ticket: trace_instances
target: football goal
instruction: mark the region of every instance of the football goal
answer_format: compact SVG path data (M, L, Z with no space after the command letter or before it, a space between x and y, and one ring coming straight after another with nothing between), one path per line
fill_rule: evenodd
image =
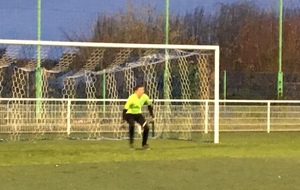
M155 120L151 138L178 138L182 139L203 138L210 136L215 143L219 142L219 46L189 45L130 44L50 41L13 40L0 40L0 95L1 99L0 122L0 133L8 135L11 140L19 140L26 136L37 137L42 137L47 134L78 137L82 135L89 139L122 139L127 138L127 130L120 127L122 110L126 99L133 91L133 87L138 84L144 85L146 92L154 102Z

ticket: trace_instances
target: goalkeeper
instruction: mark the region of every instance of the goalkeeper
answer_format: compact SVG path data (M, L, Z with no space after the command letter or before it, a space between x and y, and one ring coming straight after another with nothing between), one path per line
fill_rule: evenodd
M133 145L134 139L134 127L135 122L139 123L141 126L143 131L142 138L142 147L146 149L149 149L149 145L147 143L149 131L149 128L147 122L142 114L141 110L143 105L148 105L148 109L153 119L154 117L153 112L153 108L150 101L149 97L144 92L144 87L140 85L139 85L134 88L134 93L128 98L123 111L123 120L126 120L129 125L129 132L130 148L134 149Z

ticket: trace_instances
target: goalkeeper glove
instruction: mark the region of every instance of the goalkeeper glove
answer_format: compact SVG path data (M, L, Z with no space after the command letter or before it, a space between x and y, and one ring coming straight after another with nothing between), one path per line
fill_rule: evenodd
M148 107L148 110L152 118L154 118L153 109L153 108L150 104Z
M126 116L127 110L125 109L123 110L122 119L125 120L126 120Z

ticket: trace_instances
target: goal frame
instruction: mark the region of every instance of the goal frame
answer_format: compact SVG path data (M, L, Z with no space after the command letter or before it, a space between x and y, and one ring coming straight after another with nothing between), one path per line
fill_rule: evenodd
M0 39L0 44L13 45L25 45L48 46L58 46L79 47L77 46L83 47L87 47L110 48L131 48L135 49L139 48L150 49L161 49L168 50L172 49L191 50L209 50L214 51L214 100L213 98L214 106L214 143L219 143L219 91L220 57L220 50L219 46L215 45L190 45L158 44L145 44L123 43L110 43L88 42L81 42L47 41L24 40Z

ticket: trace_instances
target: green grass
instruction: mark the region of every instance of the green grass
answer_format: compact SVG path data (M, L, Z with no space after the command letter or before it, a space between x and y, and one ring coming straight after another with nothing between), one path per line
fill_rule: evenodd
M295 132L261 133L221 133L220 138L221 144L207 144L202 142L170 140L150 140L152 151L129 151L127 141L72 141L68 140L9 142L0 142L0 179L1 189L90 189L107 189L111 190L118 189L126 190L139 189L169 189L173 190L180 189L220 189L224 190L245 189L298 189L300 185L299 175L300 167L300 133ZM140 145L140 141L136 141L136 145Z

